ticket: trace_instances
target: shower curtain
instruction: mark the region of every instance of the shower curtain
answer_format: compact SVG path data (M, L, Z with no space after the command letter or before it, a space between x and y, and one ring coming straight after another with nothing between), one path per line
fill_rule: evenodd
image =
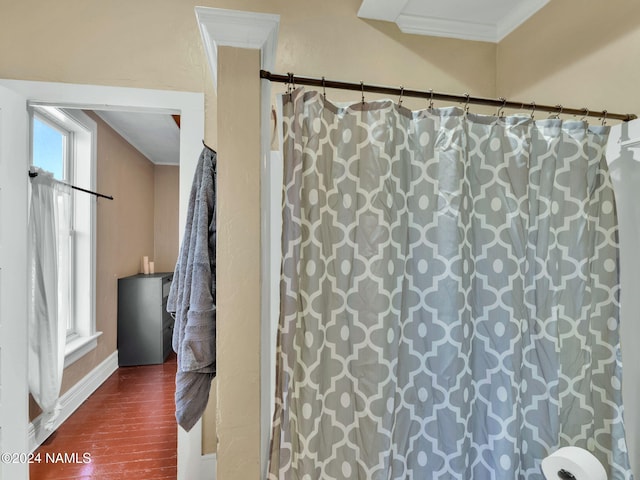
M71 188L55 180L50 172L31 167L39 174L31 179L30 213L28 224L28 307L29 334L28 371L30 393L43 411L43 424L46 430L51 430L60 411L59 396L63 373L67 326L71 304L69 280L71 231Z
M604 464L610 479L631 479L624 435L618 326L619 316L618 252L615 202L604 156L608 128L552 118L535 121L528 116L493 117L467 113L457 107L411 111L390 101L333 105L316 92L299 89L283 96L283 152L284 166L281 308L277 350L276 393L269 472L269 479L542 479L540 461L561 446L574 445L588 449Z

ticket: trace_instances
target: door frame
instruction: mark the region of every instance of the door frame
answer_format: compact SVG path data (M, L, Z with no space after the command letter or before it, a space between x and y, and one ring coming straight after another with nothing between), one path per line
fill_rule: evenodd
M181 118L180 139L179 204L179 238L181 243L186 220L188 200L192 181L204 137L204 94L200 92L189 92L106 86L43 82L0 79L0 84L26 98L28 103L73 108L109 110L179 114ZM200 477L202 430L201 421L188 432L178 427L178 480L195 479ZM15 388L19 390L26 390L27 378L25 374L24 378L4 378L2 388ZM27 338L15 339L18 343L17 348L23 348L27 351ZM19 182L25 182L28 165L24 165L23 177L15 180ZM24 441L28 436L28 421L24 426ZM26 257L26 243L20 255ZM28 142L28 133L24 141ZM25 395L25 404L29 401Z

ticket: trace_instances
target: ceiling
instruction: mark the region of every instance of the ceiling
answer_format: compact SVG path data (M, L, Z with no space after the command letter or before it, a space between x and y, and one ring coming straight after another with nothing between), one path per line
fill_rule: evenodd
M523 23L545 5L550 0L363 0L358 13L359 18L390 21L396 23L402 32L406 33L491 42L497 43Z
M159 165L179 165L180 131L172 115L168 114L113 111L109 110L95 112L121 136L142 154L152 162Z

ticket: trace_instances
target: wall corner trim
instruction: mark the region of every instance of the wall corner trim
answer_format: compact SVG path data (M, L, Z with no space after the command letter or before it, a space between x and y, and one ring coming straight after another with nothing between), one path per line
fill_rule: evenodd
M276 51L280 16L276 14L270 14L205 7L195 7L195 12L209 64L215 89L217 90L217 46L227 46L250 49L259 49L261 53L261 69L272 70L275 64L275 55Z

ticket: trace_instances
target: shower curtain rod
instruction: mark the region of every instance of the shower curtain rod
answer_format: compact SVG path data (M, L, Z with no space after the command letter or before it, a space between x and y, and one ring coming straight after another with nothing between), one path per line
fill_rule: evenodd
M106 198L107 199L111 200L115 199L111 196L106 195L69 184L58 180L54 180L73 189L94 195L98 197ZM33 171L28 171L28 175L33 178L38 176L38 173Z
M602 118L603 125L608 118L626 122L639 118L634 114L624 114L610 113L606 111L591 111L585 107L580 109L572 108L566 108L561 105L540 105L533 102L529 103L509 101L504 98L495 99L471 96L467 94L459 95L435 92L431 90L427 91L415 90L385 86L330 80L298 76L291 73L285 74L275 74L265 70L260 70L260 78L275 82L293 85L303 85L346 90L375 93L408 97L414 97L434 100L455 102L499 107L501 111L506 108L519 110L528 109L532 110L532 116L535 111L543 111L557 114L567 114Z

